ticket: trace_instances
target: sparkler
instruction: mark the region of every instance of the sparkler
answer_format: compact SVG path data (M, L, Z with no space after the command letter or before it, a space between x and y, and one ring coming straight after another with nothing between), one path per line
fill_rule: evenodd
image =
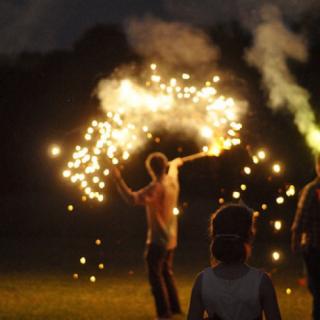
M184 162L207 156L219 156L223 150L228 150L241 143L239 132L242 126L238 119L243 111L241 103L236 103L234 99L219 95L213 84L220 81L220 76L214 75L211 79L204 82L194 81L189 73L183 73L175 77L167 77L158 72L158 66L153 62L150 66L148 78L141 83L136 79L105 80L100 83L97 91L107 118L102 121L93 120L84 134L84 144L76 146L71 159L62 173L63 177L79 187L83 191L82 200L95 199L101 202L105 199L107 186L106 179L110 172L110 168L126 161L141 147L149 140L153 139L154 131L160 128L165 128L174 132L178 131L194 133L193 137L203 147L201 152L182 158Z

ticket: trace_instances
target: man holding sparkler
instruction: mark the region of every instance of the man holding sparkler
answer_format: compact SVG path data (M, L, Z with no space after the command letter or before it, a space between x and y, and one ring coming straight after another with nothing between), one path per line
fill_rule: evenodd
M300 249L303 253L304 261L306 266L309 289L313 297L313 320L320 320L320 156L318 155L316 159L316 169L317 177L303 188L298 203L298 205L294 221L292 227L292 250L295 252Z
M148 172L152 179L151 183L145 187L137 191L132 191L123 179L120 172L116 167L113 171L113 176L119 191L123 198L131 205L143 205L146 210L148 228L146 244L147 244L146 255L145 254L148 270L149 281L155 301L158 319L170 319L172 314L180 314L181 310L174 278L173 273L173 256L177 243L177 216L174 214L176 209L179 192L178 169L183 163L182 158L177 158L169 162L166 156L158 151L149 155L146 160L146 167Z

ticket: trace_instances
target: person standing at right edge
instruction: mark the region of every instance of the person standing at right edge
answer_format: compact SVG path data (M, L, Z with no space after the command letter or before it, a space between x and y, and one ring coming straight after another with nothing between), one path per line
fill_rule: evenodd
M298 202L297 208L293 224L291 230L292 231L291 246L294 253L298 252L302 253L307 272L308 286L313 299L312 319L316 320L320 320L320 156L318 155L315 160L316 177L302 189Z

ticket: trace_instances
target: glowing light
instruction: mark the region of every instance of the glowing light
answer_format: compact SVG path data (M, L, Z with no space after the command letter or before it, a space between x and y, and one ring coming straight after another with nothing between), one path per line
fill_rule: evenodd
M94 276L90 276L90 282L95 283L96 281L96 277Z
M61 153L61 148L57 145L52 145L49 150L49 152L51 156L52 157L54 158L59 156Z
M292 289L290 288L286 288L286 293L287 295L291 295L292 293Z
M157 69L157 65L154 63L153 62L150 66L151 70L155 71Z
M84 265L85 263L86 265L86 258L85 257L81 257L80 259L80 263Z
M275 250L272 254L272 259L275 261L279 261L281 257L281 256L280 252L276 251Z
M207 127L205 127L201 129L201 135L206 138L211 138L213 133L211 129Z
M175 215L179 215L180 212L178 208L175 207L173 210L173 214Z
M102 270L104 269L104 264L102 263L101 262L98 266L99 269Z
M284 202L284 197L280 196L276 198L276 203L279 204L283 204Z
M216 75L216 76L213 77L213 82L217 83L218 82L220 81L220 77Z
M282 228L282 222L279 220L278 220L274 222L274 226L275 230L280 231Z
M235 190L232 194L232 197L235 199L239 199L241 195L240 192L236 191Z
M252 159L255 164L258 164L259 162L259 158L257 156L253 156Z
M71 204L70 204L67 206L67 210L70 212L74 211L74 206Z
M71 170L64 170L62 174L63 174L63 177L67 178L71 176Z
M73 279L77 280L78 278L79 280L79 275L76 273L73 274Z
M280 164L276 163L275 163L272 168L272 170L276 173L280 173L281 172L281 168Z
M186 73L183 73L182 75L182 79L186 80L190 79L190 75Z
M103 243L102 242L100 239L96 239L95 242L96 245L99 246Z
M224 204L225 201L224 198L219 198L218 202L220 203L218 204Z
M266 204L262 204L261 206L262 210L267 210L268 209L268 205Z
M290 185L286 191L286 195L289 197L294 196L296 191L295 192L295 187L294 185Z
M263 150L259 150L257 154L257 156L260 158L258 159L264 160L266 157L266 152Z
M245 184L241 184L240 189L243 191L247 190L247 186Z
M245 168L243 169L245 174L248 175L252 174L250 173L252 172L250 167L246 166L247 167L243 167Z

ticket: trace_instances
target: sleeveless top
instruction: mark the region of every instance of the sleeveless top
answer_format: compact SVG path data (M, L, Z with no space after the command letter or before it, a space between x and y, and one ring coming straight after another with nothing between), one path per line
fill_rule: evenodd
M249 271L242 277L232 280L223 279L215 275L214 270L210 267L204 270L202 275L201 292L202 299L204 306L208 313L210 319L233 320L253 320L260 319L262 311L259 298L260 284L263 276L263 272L249 266Z

